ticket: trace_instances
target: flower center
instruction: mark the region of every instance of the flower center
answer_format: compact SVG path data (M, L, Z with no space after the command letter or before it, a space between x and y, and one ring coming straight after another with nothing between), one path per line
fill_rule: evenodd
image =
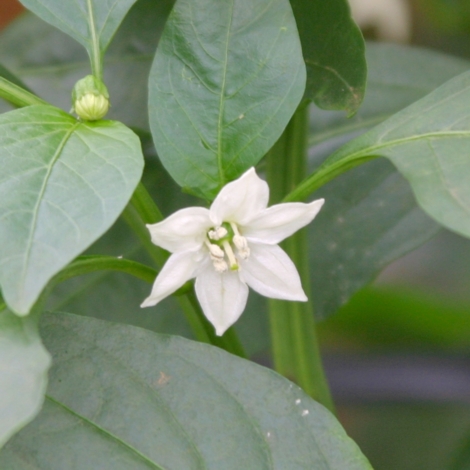
M231 270L240 270L240 265L237 257L244 260L248 258L250 254L250 250L246 238L241 235L236 224L231 222L223 222L219 227L215 227L207 233L206 247L208 247L213 264L216 271L221 273L225 271L230 267Z

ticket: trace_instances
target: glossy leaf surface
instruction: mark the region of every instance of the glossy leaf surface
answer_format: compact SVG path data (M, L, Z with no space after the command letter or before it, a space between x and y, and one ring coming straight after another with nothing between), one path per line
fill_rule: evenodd
M290 0L293 9L299 31L305 61L307 69L307 83L305 95L306 100L313 100L321 109L337 109L344 110L351 116L359 107L364 97L367 74L364 39L358 27L351 18L350 10L347 0L331 0L327 2L320 0Z
M2 310L0 316L0 448L16 432L33 419L41 409L47 384L47 373L50 363L50 357L41 342L38 331L36 318L29 317L22 319L7 310Z
M419 209L408 183L388 161L379 159L345 173L316 192L311 198L322 197L326 198L326 205L310 228L310 240L312 248L310 252L313 300L317 318L324 318L336 312L355 292L368 283L393 260L416 248L439 231L439 226ZM369 65L369 74L366 97L356 116L348 120L340 112L322 112L312 108L311 121L311 166L312 170L341 145L373 126L381 122L468 68L470 63L459 59L422 49L382 44L368 44L367 60Z
M4 468L26 469L26 461L39 468L76 470L93 468L108 469L204 469L225 470L245 468L274 469L362 470L371 468L354 443L349 439L333 416L294 385L272 371L230 355L216 348L175 337L163 336L137 328L64 314L50 314L43 319L41 331L46 345L54 357L46 406L38 418L11 441L0 454L0 465Z
M167 22L158 47L149 82L149 108L151 128L158 154L166 168L178 184L208 198L213 198L220 187L257 163L277 140L296 108L303 94L305 85L305 69L295 21L288 0L229 0L222 2L218 0L178 0Z
M143 161L139 140L129 129L117 122L105 121L94 123L83 123L55 108L47 106L31 106L0 115L0 158L2 169L0 181L0 281L4 298L10 307L20 315L27 314L49 279L108 229L117 218L131 196L141 176Z
M418 202L425 211L443 225L463 235L470 236L470 135L470 73L465 73L451 80L424 98L389 119L366 134L342 148L327 160L324 167L340 161L351 161L361 156L374 155L388 157L411 184Z

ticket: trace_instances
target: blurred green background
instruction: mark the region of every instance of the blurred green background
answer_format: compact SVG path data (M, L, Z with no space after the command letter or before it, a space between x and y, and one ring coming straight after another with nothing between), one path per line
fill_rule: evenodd
M470 240L442 229L433 239L386 268L372 285L361 291L335 315L319 324L319 334L325 356L325 364L343 425L368 457L376 470L470 470ZM411 20L410 44L436 50L470 60L470 0L412 0L407 3ZM368 39L381 40L380 28L367 24L363 32ZM370 0L370 4L384 4L393 2Z

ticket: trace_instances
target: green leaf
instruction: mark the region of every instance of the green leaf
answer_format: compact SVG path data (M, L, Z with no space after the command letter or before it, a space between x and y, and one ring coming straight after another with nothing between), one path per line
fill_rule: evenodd
M420 210L407 183L387 160L376 160L341 175L316 192L314 197L324 197L326 201L325 206L309 229L311 280L312 297L316 319L322 319L336 312L353 294L373 280L376 275L391 262L424 243L439 231L439 226Z
M158 153L165 167L178 184L190 189L207 198L213 198L220 187L257 163L278 138L295 110L304 92L305 70L295 21L288 0L229 0L222 2L218 0L178 0L169 18L160 41L150 77L150 96L149 107L151 128Z
M437 52L415 47L376 43L367 43L366 55L368 67L367 92L363 103L354 117L347 119L342 112L322 112L312 107L311 118L311 132L310 143L317 146L315 153L320 153L325 158L345 142L345 138L349 139L382 122L407 106L420 99L450 79L470 69L470 62Z
M22 319L7 310L1 310L0 316L0 448L15 433L34 418L41 409L47 384L47 373L50 363L50 357L40 341L37 325L37 318L32 316Z
M191 331L174 297L167 298L152 309L142 309L140 305L145 297L149 295L151 285L121 273L103 271L98 273L71 279L56 286L49 297L48 308L108 320L146 328L154 331L191 337ZM179 188L163 169L155 154L146 159L144 172L142 181L155 197L158 207L166 214L170 214L182 207L196 205L194 198L182 193ZM150 265L154 263L136 236L122 220L118 219L111 229L87 250L86 254L103 254L111 256L121 256Z
M48 300L48 309L65 310L69 312L146 328L154 331L191 337L191 331L185 319L174 298L170 297L151 309L141 309L140 304L149 294L151 286L146 283L125 274L109 271L103 271L71 279L56 286ZM86 252L96 254L107 254L113 256L122 256L152 265L153 261L148 257L140 242L130 230L122 221L118 222Z
M47 106L32 106L0 115L0 158L2 169L0 180L0 280L4 297L10 308L20 315L27 314L50 278L85 249L111 226L127 203L140 179L143 163L139 140L131 131L121 124L113 121L101 121L94 123L84 123L57 109Z
M305 95L306 100L313 100L321 109L337 109L346 110L348 115L352 115L359 107L364 96L367 73L364 41L360 30L351 18L350 10L347 0L330 0L326 3L322 0L290 0L298 26L304 56L307 69L307 83Z
M378 159L343 174L318 190L313 197L325 197L326 205L309 229L312 288L316 318L324 318L334 313L358 290L368 283L389 263L422 244L439 230L439 226L419 209L408 183L386 159ZM449 79L469 68L469 63L459 59L422 49L391 45L368 43L367 48L367 59L369 70L366 99L355 117L347 120L341 112L322 112L313 108L311 115L311 171L341 145L422 97Z
M124 17L136 0L75 0L71 1L53 0L21 0L24 6L46 21L72 37L86 48L95 68L94 72L101 71L101 62L103 54Z
M343 147L324 163L323 168L328 169L331 165L346 164L367 156L384 156L389 158L410 183L419 204L429 215L443 225L465 236L470 236L470 160L468 150L470 142L470 73L464 73L448 82L421 100L392 117L363 136Z
M175 337L162 336L141 329L63 314L46 315L42 322L42 332L47 346L54 356L46 405L39 417L12 440L0 454L0 467L26 470L25 463L50 470L61 470L74 461L74 469L207 469L282 469L355 470L371 468L356 446L347 436L333 416L294 385L270 370L228 354L216 348Z
M172 0L138 0L128 13L106 52L104 78L111 96L111 107L108 115L110 119L116 119L129 126L148 129L147 97L148 77L157 42L172 5ZM70 37L30 14L23 14L0 35L0 55L5 64L26 82L29 87L50 103L63 109L69 110L71 88L76 81L89 73L89 66L85 51Z

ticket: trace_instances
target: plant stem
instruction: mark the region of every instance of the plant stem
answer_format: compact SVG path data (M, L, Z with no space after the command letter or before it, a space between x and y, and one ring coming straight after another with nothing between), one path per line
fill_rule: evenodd
M316 333L312 302L289 302L277 300L269 300L269 309L272 347L274 364L277 371L297 382L302 388L316 400L333 411L334 407L329 389L323 369ZM306 169L308 114L308 108L304 107L297 110L282 136L267 156L267 174L271 192L271 203L278 203L286 193L293 191L297 184L305 177ZM308 242L305 230L301 230L283 243L283 247L297 266L306 295L311 299L308 257Z
M88 16L89 25L91 36L92 43L91 58L91 66L93 75L100 80L104 79L103 78L102 63L102 56L98 37L96 31L96 26L95 21L92 0L87 0Z
M154 281L157 271L150 267L131 260L99 255L85 255L77 258L53 278L52 283L54 285L74 277L102 270L110 270L123 272L143 280L150 283Z
M141 241L158 266L161 268L168 258L168 253L154 245L150 240L149 233L145 225L162 221L164 217L141 182L136 189L130 203L123 213L124 219ZM184 314L196 337L199 341L212 344L241 357L246 357L243 347L236 334L235 330L231 327L221 338L215 335L213 326L208 321L205 317L194 292L192 284L186 283L190 286L182 286L185 291L185 295L178 296L177 300Z
M302 181L296 186L283 198L283 202L300 201L305 199L312 193L339 175L353 168L376 158L376 155L369 155L348 159L344 159L327 166L321 167L314 173Z
M15 84L0 76L0 97L6 100L15 106L19 107L23 107L33 105L48 105L50 104L35 95Z

